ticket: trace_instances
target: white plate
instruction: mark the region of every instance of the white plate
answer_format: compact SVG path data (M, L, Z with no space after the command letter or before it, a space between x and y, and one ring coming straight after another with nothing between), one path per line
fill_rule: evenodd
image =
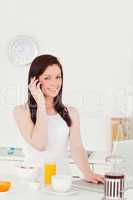
M78 189L72 188L68 191L64 192L57 192L51 189L53 188L50 187L44 187L43 186L42 191L48 194L57 195L64 195L62 196L70 195L74 195L78 193L80 191Z
M4 195L9 195L13 193L14 193L14 189L12 188L7 191L5 192L0 192L0 197Z

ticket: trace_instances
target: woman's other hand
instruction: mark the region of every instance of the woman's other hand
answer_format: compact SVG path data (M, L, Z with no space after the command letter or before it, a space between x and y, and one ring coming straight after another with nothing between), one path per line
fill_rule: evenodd
M85 178L85 180L89 182L96 183L104 183L104 176L91 172L87 175L83 177Z

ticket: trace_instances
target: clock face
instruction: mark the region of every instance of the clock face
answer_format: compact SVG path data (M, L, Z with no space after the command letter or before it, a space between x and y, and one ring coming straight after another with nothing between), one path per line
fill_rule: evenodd
M31 63L34 58L38 55L38 46L36 42L31 37L27 36L19 35L21 36L18 36L11 41L9 45L9 60L10 60L12 64L19 66L21 66L26 65Z

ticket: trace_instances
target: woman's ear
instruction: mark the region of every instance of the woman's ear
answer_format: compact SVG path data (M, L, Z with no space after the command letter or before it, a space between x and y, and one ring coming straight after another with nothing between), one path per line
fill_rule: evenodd
M36 77L37 82L36 83L36 87L37 85L39 82L39 81Z
M42 83L42 81L41 77L38 77L39 82Z
M42 82L40 85L40 89L42 89Z

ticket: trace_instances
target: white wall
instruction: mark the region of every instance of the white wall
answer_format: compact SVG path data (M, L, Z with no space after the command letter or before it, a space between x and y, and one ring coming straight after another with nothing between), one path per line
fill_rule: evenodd
M103 121L105 116L127 114L131 111L133 105L127 106L128 98L129 95L132 103L133 79L132 80L133 69L133 60L132 56L133 52L133 28L132 21L133 17L132 6L132 0L99 0L72 0L54 0L22 0L0 0L0 22L1 26L0 31L0 68L1 66L0 80L0 145L21 145L21 138L11 114L12 110L15 105L23 102L26 97L26 93L27 73L30 66L19 67L13 66L8 59L7 52L9 41L17 35L21 34L28 35L36 39L39 45L40 53L49 53L58 56L63 65L65 77L64 86L64 102L72 105L78 107L81 115L81 130L85 146L90 149L105 149L109 148L109 141L110 139L109 132L102 127ZM101 127L100 131L95 127Z

